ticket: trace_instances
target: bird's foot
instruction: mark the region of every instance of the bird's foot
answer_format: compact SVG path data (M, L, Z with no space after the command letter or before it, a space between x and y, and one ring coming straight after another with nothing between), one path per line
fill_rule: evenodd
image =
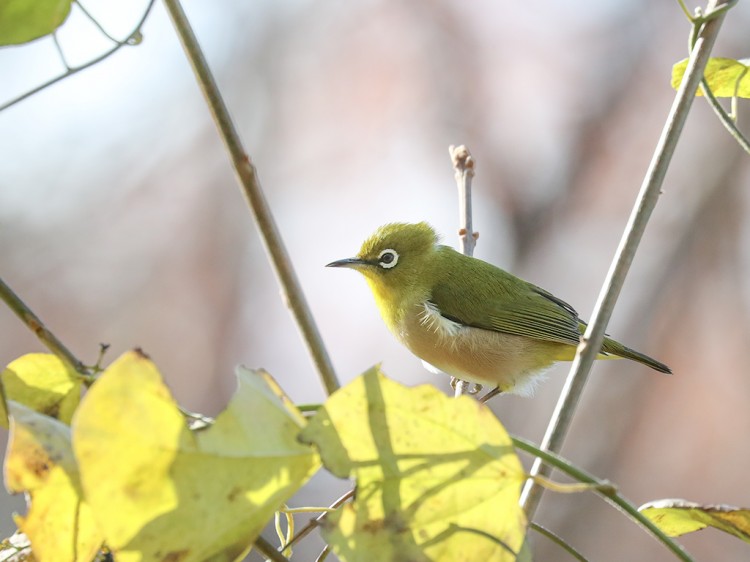
M470 395L476 395L482 390L483 386L477 383L471 383L474 385L470 388L466 389L466 393ZM454 393L459 382L465 382L453 376L451 378L450 385Z

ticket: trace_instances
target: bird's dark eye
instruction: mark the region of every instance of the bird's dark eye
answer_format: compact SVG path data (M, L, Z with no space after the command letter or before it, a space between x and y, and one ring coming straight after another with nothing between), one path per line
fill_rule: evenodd
M395 250L389 249L385 249L379 254L378 258L378 262L381 267L387 269L393 268L398 262L398 254Z

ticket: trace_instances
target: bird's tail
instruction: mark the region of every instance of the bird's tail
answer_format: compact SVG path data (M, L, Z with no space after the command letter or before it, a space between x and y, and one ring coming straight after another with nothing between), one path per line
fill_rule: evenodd
M657 371L667 374L672 374L672 370L666 365L644 354L634 350L612 339L605 337L605 338L599 358L626 358L643 364Z

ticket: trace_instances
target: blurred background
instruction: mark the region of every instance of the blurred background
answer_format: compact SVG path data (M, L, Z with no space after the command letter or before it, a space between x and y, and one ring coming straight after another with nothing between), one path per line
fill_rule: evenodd
M334 259L351 256L375 227L390 221L430 221L450 245L457 245L457 197L447 146L466 143L475 157L474 220L480 236L475 254L550 290L589 317L675 94L669 85L671 65L686 56L689 25L676 2L629 1L522 3L428 1L289 2L227 0L217 3L186 2L185 7L252 158L341 381L346 382L379 361L390 377L409 385L429 382L448 392L448 380L431 376L385 329L362 277L322 267ZM234 390L237 364L267 368L296 403L321 402L325 396L279 288L218 136L164 9L158 2L145 25L142 45L125 48L106 61L0 113L0 275L83 361L94 363L100 341L112 344L105 363L140 345L159 365L178 400L187 408L215 415ZM597 476L612 480L635 505L664 497L749 507L750 427L750 163L701 99L695 103L652 218L607 332L670 365L676 374L668 378L631 362L605 362L595 366L562 454ZM655 560L669 558L663 547L593 494L558 495L546 493L536 518L593 560ZM0 104L62 71L50 38L0 52ZM539 443L563 383L568 365L555 367L534 398L498 397L491 406L510 431ZM76 6L59 35L70 64L81 64L109 45ZM682 540L698 559L747 560L750 546L717 531L705 530ZM146 4L87 0L84 5L116 38L128 35ZM741 4L726 19L714 55L735 58L748 57L750 6ZM43 348L8 309L0 306L0 362ZM319 473L290 505L327 505L347 489L349 484ZM1 496L0 535L12 533L11 510L23 511L23 499ZM534 536L536 560L561 560L565 556L544 538ZM312 536L297 549L295 558L312 561L323 544ZM749 103L742 102L739 125L750 132Z

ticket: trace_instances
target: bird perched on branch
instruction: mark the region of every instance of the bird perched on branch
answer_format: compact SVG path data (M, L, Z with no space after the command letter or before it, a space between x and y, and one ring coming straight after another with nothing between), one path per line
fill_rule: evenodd
M586 325L570 305L550 293L491 264L462 254L440 243L438 237L431 226L423 222L417 224L395 223L384 225L365 241L356 257L334 261L326 266L355 269L364 275L373 293L380 313L390 331L432 371L441 371L459 379L496 387L503 392L530 395L541 373L555 362L572 360ZM598 358L624 358L639 362L663 373L672 373L668 366L606 336Z

